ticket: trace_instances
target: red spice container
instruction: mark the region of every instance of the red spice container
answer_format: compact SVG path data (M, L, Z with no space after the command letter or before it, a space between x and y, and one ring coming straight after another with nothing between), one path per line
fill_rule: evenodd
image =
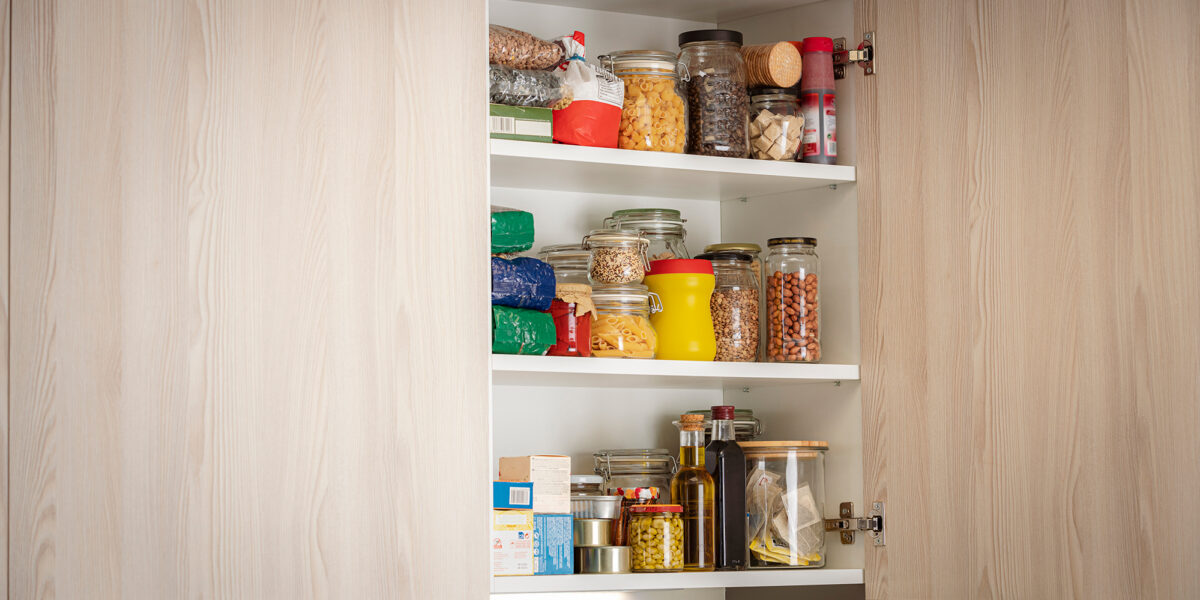
M543 247L538 256L553 267L556 280L556 297L549 310L556 327L556 343L547 350L547 355L588 357L591 353L591 323L594 313L588 276L591 254L578 243Z
M810 37L803 40L801 49L803 66L799 98L802 114L805 120L800 149L796 160L807 163L836 164L837 150L836 125L836 95L833 68L833 40L827 37Z

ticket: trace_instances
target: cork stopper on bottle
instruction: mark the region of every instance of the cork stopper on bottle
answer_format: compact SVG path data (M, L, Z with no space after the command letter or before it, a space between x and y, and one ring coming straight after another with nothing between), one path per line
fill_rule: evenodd
M685 414L680 416L681 431L704 431L704 415L700 414Z

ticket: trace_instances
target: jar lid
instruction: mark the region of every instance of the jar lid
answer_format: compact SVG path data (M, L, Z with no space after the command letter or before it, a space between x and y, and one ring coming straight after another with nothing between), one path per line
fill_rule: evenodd
M747 441L738 443L744 450L749 449L754 450L758 449L769 450L785 450L789 449L804 450L828 450L829 446L828 441Z
M644 284L628 284L594 285L592 289L592 298L595 303L616 302L637 302L641 303L648 302L648 288Z
M674 75L678 64L678 55L674 52L654 50L625 50L598 57L602 64L606 61L611 62L614 70L623 70L660 69L667 72L666 74Z
M544 246L539 250L538 254L544 261L557 260L586 259L590 257L590 251L585 248L582 244L577 243L573 244L561 244Z
M766 87L750 88L750 95L752 99L756 96L775 95L783 94L794 95L790 88Z
M668 274L701 274L714 275L712 264L709 260L695 259L663 259L650 262L650 271L647 276L654 276Z
M768 240L768 246L773 247L781 245L791 245L796 244L812 246L817 246L817 239L810 237L780 237L776 238L772 238Z
M582 247L589 248L592 243L625 245L632 244L637 244L644 247L649 245L649 241L642 236L639 232L632 232L613 229L597 229L591 231L584 237Z
M682 506L677 504L647 504L645 505L635 505L628 507L629 512L636 514L649 513L653 514L658 513L682 513Z
M762 249L758 244L746 242L735 242L733 243L725 243L709 244L704 248L704 252L736 251L740 252L761 253Z
M678 42L681 47L687 44L693 43L710 42L730 42L738 44L740 46L743 42L743 36L741 32L732 30L722 29L706 29L689 31L679 34L678 38Z
M717 252L707 252L696 257L698 259L710 261L715 261L726 260L750 263L753 259L751 255L741 252L723 251Z
M570 475L570 482L572 485L581 484L594 484L598 485L603 483L603 478L598 475L583 475Z

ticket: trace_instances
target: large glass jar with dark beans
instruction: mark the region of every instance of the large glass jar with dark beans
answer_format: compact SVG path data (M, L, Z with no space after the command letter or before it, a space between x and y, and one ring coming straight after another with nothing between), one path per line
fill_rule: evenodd
M747 133L749 105L745 65L741 52L742 34L738 31L716 29L691 31L679 34L680 62L685 69L687 99L689 109L688 154L747 158L749 149Z

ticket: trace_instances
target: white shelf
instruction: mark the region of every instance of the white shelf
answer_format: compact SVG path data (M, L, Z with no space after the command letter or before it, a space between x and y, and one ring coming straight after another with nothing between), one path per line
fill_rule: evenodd
M702 156L505 140L489 140L491 156L491 186L498 187L544 189L618 195L723 200L821 188L855 181L855 167L847 166Z
M808 586L858 584L863 583L862 569L799 569L732 572L642 574L493 577L493 594L601 591L629 591L675 589Z
M664 17L683 20L722 23L812 3L820 0L655 0L648 2L644 0L528 0L534 3L649 16Z
M590 387L658 387L681 388L709 387L735 383L746 385L773 385L795 383L829 383L839 381L855 381L859 379L859 366L843 364L742 363L542 356L502 355L492 355L493 383L499 385L534 385Z

